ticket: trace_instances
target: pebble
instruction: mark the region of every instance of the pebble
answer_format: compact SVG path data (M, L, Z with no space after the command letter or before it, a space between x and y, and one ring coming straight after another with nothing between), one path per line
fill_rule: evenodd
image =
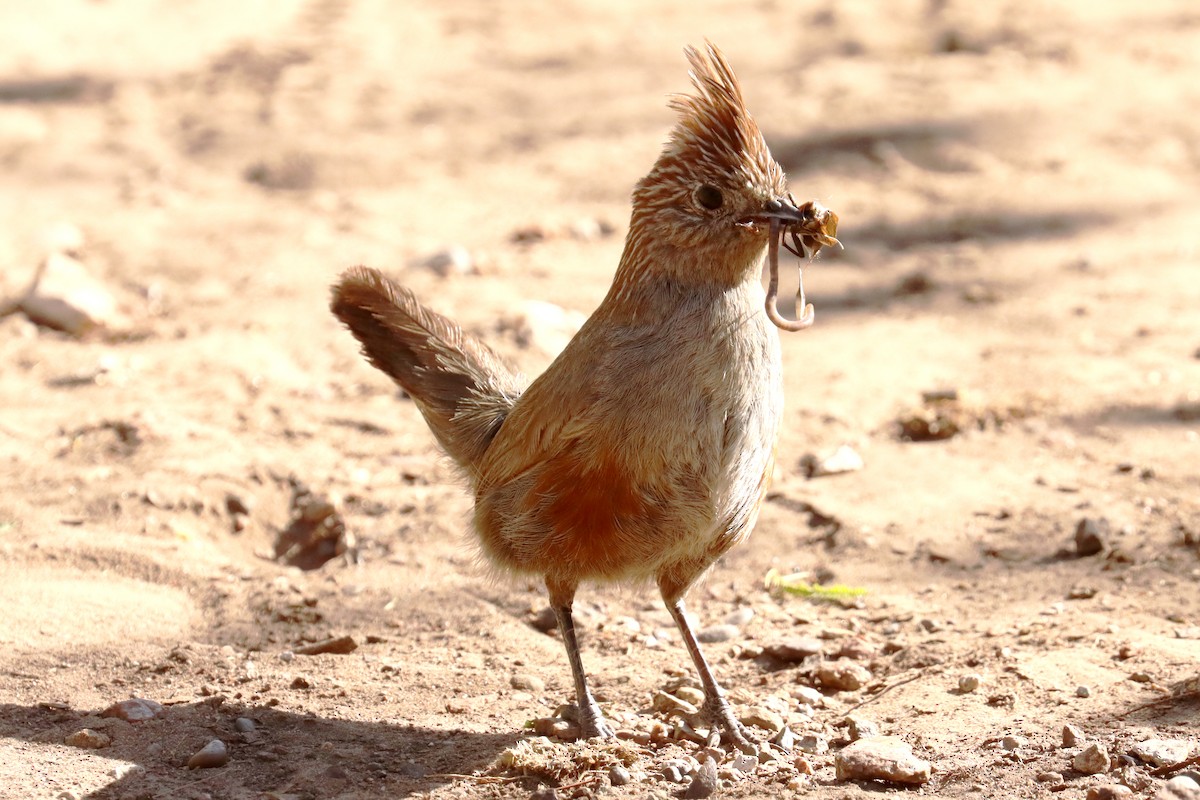
M529 797L529 800L559 800L559 795L554 787L542 787L532 792Z
M122 719L131 722L139 722L155 718L163 714L165 710L163 706L155 701L141 698L131 698L113 704L100 713L100 717L112 717Z
M1063 747L1074 747L1083 741L1084 736L1082 730L1077 726L1070 724L1065 724L1062 730L1062 743Z
M931 765L913 754L910 746L899 738L882 736L857 741L842 749L837 755L835 761L837 780L877 780L908 784L923 784L929 781L931 776Z
M545 682L538 676L528 673L516 673L510 679L510 684L514 689L527 691L536 694L544 692L545 688Z
M703 704L705 699L703 691L699 688L688 686L682 686L675 690L674 694L677 698L698 707Z
M686 800L701 800L712 795L718 787L717 763L711 757L706 759L695 772L691 782L681 796Z
M736 638L740 635L740 630L738 626L733 624L720 624L701 629L697 635L697 639L703 643L718 643L732 640Z
M744 774L751 774L757 769L758 763L758 759L754 756L743 753L739 753L734 759L731 766L734 771Z
M252 719L244 717L240 717L235 720L234 725L236 731L244 733L253 732L256 728L256 724Z
M612 786L623 786L628 784L632 781L632 777L628 769L621 765L613 765L609 771L609 779Z
M1101 785L1089 787L1086 794L1086 800L1120 800L1123 798L1131 798L1135 795L1129 787L1118 784L1105 784Z
M974 692L978 689L982 682L982 676L975 673L971 673L960 676L958 683L958 688L959 692L964 694Z
M1061 773L1052 771L1037 773L1036 780L1041 783L1048 783L1054 786L1061 785L1064 781L1064 777Z
M684 776L679 766L675 764L669 764L662 767L661 774L664 780L674 783L678 783L682 782Z
M98 749L106 747L111 744L111 738L107 735L89 728L84 728L73 733L66 737L64 741L68 745L79 748L88 749Z
M1090 687L1084 685L1080 685L1076 687L1075 692L1076 696L1083 698L1090 697L1091 693Z
M853 691L863 688L872 678L872 674L866 667L846 659L839 659L836 661L822 665L818 669L816 675L817 682L826 688L841 691Z
M847 445L842 445L832 452L819 457L813 454L807 454L801 458L800 464L801 472L809 479L817 477L828 476L858 471L864 469L864 460L854 449Z
M226 745L220 739L214 739L188 759L187 767L191 769L202 768L212 768L222 766L229 762L229 754Z
M754 609L748 606L744 606L730 613L724 620L728 624L738 626L742 626L748 623L754 618L755 614Z
M784 727L785 723L781 715L765 707L758 706L747 710L741 715L740 720L744 725L753 725L771 732L778 732Z
M794 734L789 726L785 725L783 728L770 738L769 742L777 747L782 751L789 754L796 746L796 739Z
M809 754L823 754L829 750L829 745L828 740L821 736L813 734L807 734L796 738L795 743L796 749Z
M39 282L32 292L20 300L20 308L30 320L39 325L61 331L80 338L98 327L121 327L125 321L115 296L103 283L92 276L81 262L64 252L56 251L47 256Z
M1111 535L1111 527L1106 518L1084 518L1077 523L1075 534L1075 544L1077 556L1084 557L1096 555L1104 551L1105 547L1105 540Z
M544 717L533 720L532 730L538 735L557 738L561 740L572 741L579 738L581 731L577 724L569 720L558 717Z
M1150 739L1138 743L1131 748L1131 753L1138 758L1156 767L1164 766L1178 763L1188 758L1192 747L1191 743L1186 740L1177 740Z
M695 705L667 692L656 691L652 698L652 708L656 711L667 713L681 713L689 716L697 714L699 710Z
M775 643L764 646L763 651L765 655L786 663L798 663L810 657L820 655L824 646L819 639L804 637L794 637Z
M1076 755L1072 761L1072 766L1077 770L1085 774L1097 774L1109 771L1112 765L1111 759L1105 747L1097 743L1093 743Z
M1200 800L1200 783L1186 775L1179 775L1170 779L1154 796L1154 800Z
M1003 737L1000 743L1003 750L1010 751L1014 751L1019 749L1028 745L1028 741L1025 737L1013 735L1008 735Z
M824 695L818 690L811 687L800 685L791 688L789 692L791 697L803 704L815 707L823 707L825 700Z
M441 277L447 277L451 275L459 275L472 274L477 272L474 262L470 253L466 248L460 245L451 245L445 249L432 254L420 261L419 265L430 270Z
M867 718L852 716L846 717L849 738L853 741L871 738L879 736L881 732L878 723Z

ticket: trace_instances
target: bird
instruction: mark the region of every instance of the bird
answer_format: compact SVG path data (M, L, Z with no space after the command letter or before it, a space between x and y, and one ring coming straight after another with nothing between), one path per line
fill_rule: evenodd
M712 737L751 753L756 749L705 658L685 606L685 595L722 555L750 536L772 476L784 401L779 327L792 331L812 323L811 305L790 328L761 284L763 257L769 253L774 279L779 241L787 232L810 259L822 244L835 243L837 215L813 201L796 206L784 173L746 107L738 80L722 52L709 41L703 49L685 48L694 92L670 98L678 119L654 165L634 187L629 229L611 287L598 307L544 372L530 383L484 342L421 303L412 292L372 268L352 267L332 287L331 310L359 342L366 359L398 384L421 412L438 443L461 469L474 497L472 523L484 558L498 574L537 577L544 581L572 674L582 737L607 738L615 735L589 687L571 609L583 583L654 582L681 635L705 696L701 712L712 727Z

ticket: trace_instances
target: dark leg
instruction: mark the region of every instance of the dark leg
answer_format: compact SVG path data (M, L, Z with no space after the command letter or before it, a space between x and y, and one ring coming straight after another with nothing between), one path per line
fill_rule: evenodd
M556 617L559 629L567 654L574 680L582 734L584 738L612 738L615 734L605 719L588 687L576 636L572 613L573 598L577 589L578 584L562 584L547 577L550 603Z
M711 669L702 653L697 640L686 617L683 599L670 590L664 581L660 579L660 587L666 604L681 634L684 644L696 667L705 696L703 711L710 722L720 730L722 742L735 746L744 752L753 754L758 752L758 748L747 735L742 725L735 717L723 691L717 683Z

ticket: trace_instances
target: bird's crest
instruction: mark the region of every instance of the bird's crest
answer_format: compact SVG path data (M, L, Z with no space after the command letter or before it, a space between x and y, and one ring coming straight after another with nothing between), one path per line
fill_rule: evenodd
M746 107L738 81L728 62L716 46L708 41L703 53L690 45L684 50L691 66L690 75L697 92L690 95L674 95L669 105L681 115L660 157L660 167L674 161L684 161L721 173L743 177L749 184L772 185L783 179L783 172L771 155L759 129Z

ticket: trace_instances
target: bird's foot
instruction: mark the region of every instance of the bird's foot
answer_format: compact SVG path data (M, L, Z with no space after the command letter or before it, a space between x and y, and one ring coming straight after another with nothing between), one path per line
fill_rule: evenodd
M578 706L579 722L582 739L610 739L615 737L615 731L609 724L596 704L592 703Z
M761 745L749 736L741 722L736 719L728 702L723 696L707 698L701 710L703 715L713 727L713 733L719 735L719 742L727 747L734 747L746 754L757 756L761 753Z

